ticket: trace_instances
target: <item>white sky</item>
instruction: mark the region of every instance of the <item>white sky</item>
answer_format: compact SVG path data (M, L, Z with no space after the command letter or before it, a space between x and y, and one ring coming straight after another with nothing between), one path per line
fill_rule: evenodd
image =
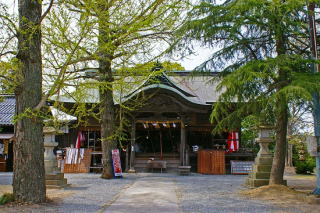
M181 59L173 60L175 59L169 59L171 62L171 60L179 63L187 70L191 70L193 69L208 59L208 58L213 51L212 49L202 47L198 46L195 45L195 49L194 50L195 54ZM10 9L9 13L10 12L17 12L18 7L17 9L18 0L0 0L0 3L3 3L8 5Z

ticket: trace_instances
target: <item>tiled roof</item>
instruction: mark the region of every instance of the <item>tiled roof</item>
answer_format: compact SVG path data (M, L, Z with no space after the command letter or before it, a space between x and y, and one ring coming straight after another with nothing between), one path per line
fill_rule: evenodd
M12 95L0 95L0 125L13 125L13 119L15 112L15 97Z
M13 125L13 120L15 113L15 107L16 103L15 98L13 95L0 95L0 125ZM50 107L51 112L54 118L61 122L67 122L77 120L77 118L57 109L53 107Z
M114 99L115 103L118 103L121 96L122 101L126 101L135 94L150 88L154 88L156 86L160 88L167 89L179 94L191 102L196 103L202 105L210 105L213 103L218 102L221 91L217 91L216 86L217 88L218 82L214 80L217 79L217 75L211 75L195 76L187 75L188 71L184 71L183 75L170 75L164 74L163 76L168 82L167 84L163 84L163 82L157 83L152 84L154 85L148 85L148 79L144 80L137 80L137 77L128 77L124 80L129 83L126 84L127 88L123 88L122 95L120 93L117 88L114 88ZM66 102L73 103L77 102L94 103L99 103L99 93L98 89L94 88L88 88L90 89L81 90L81 96L73 97L70 93L58 96L51 97L51 100L56 100L60 102ZM76 90L75 88L71 88L72 91ZM139 82L141 83L134 83Z

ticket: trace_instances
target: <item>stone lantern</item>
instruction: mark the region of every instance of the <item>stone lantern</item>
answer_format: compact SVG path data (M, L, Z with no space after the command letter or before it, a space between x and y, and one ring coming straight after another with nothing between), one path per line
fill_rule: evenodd
M59 172L58 167L56 156L54 154L53 150L58 144L55 140L55 136L57 132L55 128L51 127L44 127L43 134L44 132L44 146L45 150L44 155L45 173L48 174L55 174Z
M258 138L255 139L255 142L259 143L260 149L257 155L257 156L262 157L270 157L271 155L271 154L268 147L270 146L268 145L274 141L273 136L273 127L269 126L259 126L259 129Z
M58 144L55 140L55 135L59 132L53 127L44 127L43 131L44 135L44 146L45 150L44 155L44 161L46 177L46 182L47 188L59 188L63 187L67 185L67 179L64 178L64 174L58 169L58 165L56 157L54 154L53 150Z
M246 181L246 184L251 187L258 187L269 184L271 170L273 158L272 154L270 152L268 147L270 143L274 142L273 135L273 127L269 126L259 126L258 130L259 130L258 138L255 139L256 142L259 143L260 149L258 153L253 166L252 171L249 175Z

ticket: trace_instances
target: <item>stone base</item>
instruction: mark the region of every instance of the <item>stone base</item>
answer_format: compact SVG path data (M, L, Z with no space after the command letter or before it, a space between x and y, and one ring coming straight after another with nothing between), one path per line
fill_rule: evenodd
M258 179L248 178L246 181L246 183L248 186L256 188L257 187L264 186L269 184L269 179Z
M286 165L285 170L285 175L296 175L295 167L287 167Z
M132 169L130 169L129 168L128 173L136 173L136 170Z
M46 174L46 187L49 188L63 188L67 186L68 186L67 181L66 177L65 179L64 177L64 173L59 173L55 174Z
M269 156L263 155L265 156L257 156L257 158L255 160L255 164L253 165L253 169L251 173L249 175L245 182L249 187L253 187L253 188L262 186L267 185L269 185L270 176L272 165L273 156ZM287 185L287 181L285 179L283 185Z
M260 179L248 178L246 181L246 185L247 185L254 188L263 186L268 185L269 185L269 180L271 179ZM287 180L284 180L283 185L287 186Z
M191 166L180 166L178 167L179 169L179 174L182 175L189 175L190 173Z
M251 172L246 180L246 185L253 188L262 186L270 184L269 183L270 175L272 164L273 157L270 155L261 155L256 157L255 162L253 166L252 172Z

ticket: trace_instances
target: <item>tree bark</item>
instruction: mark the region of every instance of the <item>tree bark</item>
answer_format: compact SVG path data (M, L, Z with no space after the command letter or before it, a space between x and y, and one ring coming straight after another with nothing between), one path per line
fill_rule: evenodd
M115 140L114 141L115 127L115 110L113 98L113 91L110 89L101 88L100 91L100 101L101 123L101 136L103 156L102 157L103 169L102 173L101 178L105 178L108 179L113 178L112 165L112 161L111 150L117 148L117 144Z
M102 3L101 8L104 12L99 21L99 40L98 38L99 46L99 70L100 76L99 76L101 85L100 86L100 102L101 124L101 131L102 153L103 151L102 159L103 169L101 177L108 179L113 178L112 165L112 157L111 153L112 149L117 148L117 144L115 140L115 132L116 128L115 119L115 107L113 97L113 89L112 85L114 80L111 65L113 57L112 56L113 54L111 42L110 36L111 37L110 31L108 23L108 13L106 5Z
M269 184L279 184L283 185L284 183L283 179L285 164L287 137L288 113L288 105L287 98L282 94L278 94L278 97L276 97L275 105L276 111L275 110L276 122L276 143L270 178ZM283 31L284 26L281 21L282 13L280 9L275 7L275 19L271 21L273 21L274 30L277 56L280 57L286 54L286 37ZM277 91L278 92L287 85L288 76L287 71L280 67L279 67L277 83L278 84Z
M288 112L287 103L285 97L284 97L279 96L278 99L277 103L278 111L276 114L277 118L276 119L276 143L274 155L271 172L270 176L270 180L269 184L284 184L283 178L285 165L286 149L287 128L288 118Z
M14 198L18 201L38 203L46 201L45 171L44 164L43 129L43 124L42 119L38 116L38 112L33 110L41 100L42 92L42 72L41 49L41 33L39 21L42 13L40 1L28 0L19 0L19 21L18 44L18 53L17 57L20 61L20 66L17 74L18 84L16 88L16 111L18 118L16 123L15 136L16 140L14 146L14 163L13 190Z

